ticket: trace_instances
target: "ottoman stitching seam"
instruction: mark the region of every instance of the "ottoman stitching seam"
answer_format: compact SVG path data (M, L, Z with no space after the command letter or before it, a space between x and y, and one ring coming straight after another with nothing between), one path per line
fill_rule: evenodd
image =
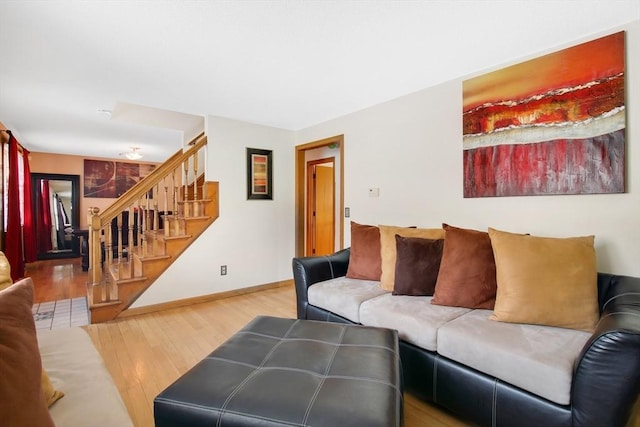
M357 381L371 382L389 386L396 390L400 390L397 386L391 382L381 379L363 376L347 375L330 375L318 373L314 371L300 368L295 368L283 366L272 366L268 367L255 365L249 363L228 359L217 357L207 357L206 360L219 360L233 364L245 366L256 369L259 369L263 371L274 370L297 372L308 374L315 377L320 377L326 379L347 379Z
M286 341L306 341L322 343L340 347L356 347L377 348L387 350L395 354L394 348L379 344L361 344L337 343L332 341L328 341L319 339L309 338L286 338ZM236 334L248 334L270 338L277 340L283 341L283 339L279 337L271 335L265 334L249 331L241 331Z
M224 402L221 406L216 425L219 427L221 427L222 417L225 412L228 405L233 398L244 386L258 371L266 362L270 357L278 346L282 344L282 343L289 334L294 327L300 321L296 319L290 326L281 339L277 342L274 345L264 358L259 367L253 370L227 397Z
M339 341L335 344L334 351L328 364L326 368L322 379L319 383L310 401L305 413L303 421L303 425L307 425L308 418L310 414L312 408L327 377L329 371L332 365L341 343L345 336L347 331L346 327L343 326Z

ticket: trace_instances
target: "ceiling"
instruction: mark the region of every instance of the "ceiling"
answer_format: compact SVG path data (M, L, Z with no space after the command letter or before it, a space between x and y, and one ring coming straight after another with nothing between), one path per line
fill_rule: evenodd
M4 60L0 69L0 119L30 151L115 158L135 145L145 156L144 160L162 161L181 147L183 137L204 126L204 117L211 114L295 131L384 101L564 45L640 18L639 0L546 0L304 1L49 1L1 0L0 5L0 54Z

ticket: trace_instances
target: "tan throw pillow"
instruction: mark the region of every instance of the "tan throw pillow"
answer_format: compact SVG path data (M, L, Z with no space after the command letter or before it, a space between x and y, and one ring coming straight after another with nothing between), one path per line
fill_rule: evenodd
M0 397L0 414L2 414L2 424L10 426L54 426L47 407L41 385L42 367L37 341L34 319L32 314L33 294L33 285L30 277L21 280L4 290L0 291Z
M592 332L599 318L596 257L594 245L594 236L589 236L566 238L549 238L515 234L488 228L496 260L497 282L497 295L494 311L490 319L505 322L535 324L582 330Z
M55 389L45 369L43 367L41 374L41 382L42 390L47 406L50 407L57 401L61 398L64 397L64 393L60 391Z
M492 309L495 303L496 289L496 272L493 251L488 233L475 230L459 228L444 224L445 237L442 260L433 298L431 304L461 307L475 309Z
M444 239L429 239L405 237L396 235L396 244L397 252L396 261L395 282L393 291L393 295L425 296L429 296L433 295L442 256L443 246Z
M379 227L370 225L362 225L351 221L351 243L349 263L346 275L347 278L379 281L381 274L380 235Z
M382 270L380 287L390 292L394 290L395 278L396 257L397 253L395 236L423 238L436 240L444 238L444 230L441 228L433 229L411 228L391 226L379 225L380 235Z
M12 280L10 272L10 265L4 253L0 251L0 290L5 289L12 284Z

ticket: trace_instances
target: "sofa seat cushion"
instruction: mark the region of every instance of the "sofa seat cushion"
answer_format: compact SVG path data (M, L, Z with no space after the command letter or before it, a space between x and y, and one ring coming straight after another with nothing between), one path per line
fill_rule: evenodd
M65 396L50 407L50 413L56 425L69 427L80 426L86 427L113 426L125 427L133 425L122 399L100 355L94 346L92 340L82 328L73 327L48 330L38 330L38 343L43 363L55 388L64 392Z
M308 292L308 303L341 316L355 323L361 323L359 317L360 306L362 302L388 292L379 287L379 282L359 279L352 279L344 277L337 278L317 283L309 287Z
M436 351L439 346L437 339L437 332L440 327L450 321L470 311L470 309L455 307L440 306L431 304L431 296L423 297L385 294L363 302L360 308L360 323L366 326L380 327L396 329L400 338L405 341L427 350Z
M556 403L563 405L569 405L574 363L590 336L587 332L562 328L524 324L513 324L493 321L489 319L491 310L474 310L442 326L438 331L438 354L499 379Z

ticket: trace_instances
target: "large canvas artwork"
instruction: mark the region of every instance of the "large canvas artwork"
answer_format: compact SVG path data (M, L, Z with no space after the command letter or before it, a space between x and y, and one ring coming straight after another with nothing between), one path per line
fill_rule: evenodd
M520 196L525 195L624 193L625 161L625 100L624 31L471 79L463 81L463 143L464 197Z
M120 196L144 177L150 173L155 167L154 165L123 162L95 160L84 159L84 197L107 198L116 198Z

